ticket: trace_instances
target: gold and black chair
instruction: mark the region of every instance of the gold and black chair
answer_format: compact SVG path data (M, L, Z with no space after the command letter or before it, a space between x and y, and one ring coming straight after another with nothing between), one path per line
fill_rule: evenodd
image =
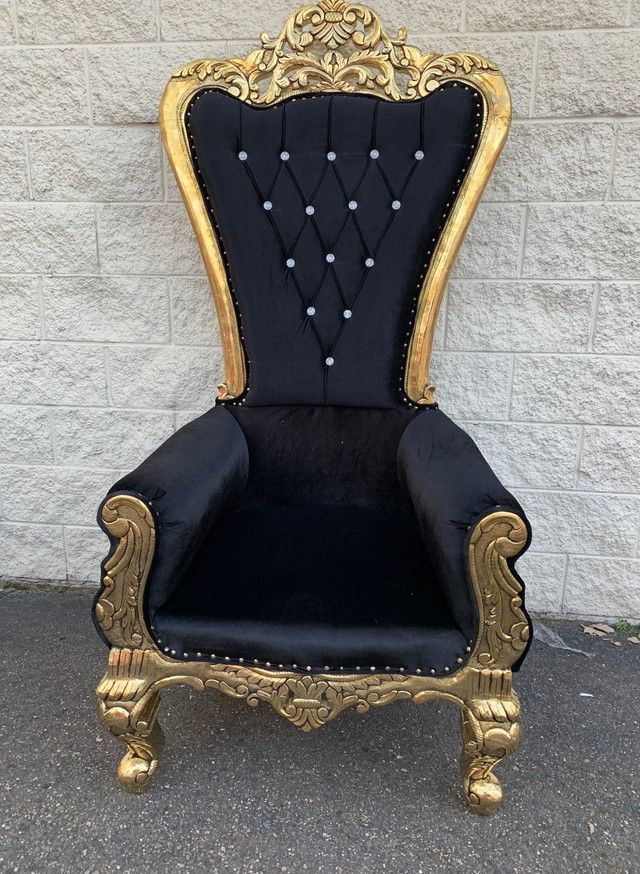
M143 790L156 769L162 736L156 718L162 690L174 683L213 689L255 707L262 701L304 732L325 725L349 707L360 713L395 702L445 699L461 709L464 790L471 809L485 814L501 802L502 791L493 769L520 741L519 706L511 681L526 652L531 630L513 561L528 545L530 531L521 507L496 478L473 441L436 406L427 371L439 304L460 243L507 135L511 103L502 75L491 61L473 54L427 55L384 31L377 15L366 7L337 0L325 0L292 13L278 36L244 59L195 61L173 74L162 100L161 125L166 148L201 248L220 321L226 377L214 408L178 431L134 471L114 485L100 508L99 522L112 540L94 610L97 627L110 647L108 670L97 689L101 720L128 748L117 772L126 789Z

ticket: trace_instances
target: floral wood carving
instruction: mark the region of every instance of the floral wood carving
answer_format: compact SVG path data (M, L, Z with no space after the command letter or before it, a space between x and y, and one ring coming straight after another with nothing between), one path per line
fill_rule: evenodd
M483 624L473 658L483 667L509 667L526 648L530 633L529 621L522 608L522 585L509 567L508 560L521 552L527 541L527 528L521 517L511 512L496 512L485 517L475 527L469 543L469 567L481 610Z
M244 699L250 707L257 707L260 700L270 704L275 711L306 733L332 720L347 708L354 707L358 713L365 713L372 707L385 705L397 700L411 698L413 693L400 687L408 682L401 675L352 677L338 677L305 675L299 676L279 676L239 667L223 667L219 670L212 669L212 676L205 680L205 686L215 688L227 696Z
M322 91L361 92L370 93L396 101L417 99L438 88L443 79L474 70L496 70L495 66L483 57L466 53L443 55L432 53L423 54L419 49L406 43L406 29L400 28L395 38L386 33L377 14L365 6L340 0L321 0L315 5L302 6L287 19L279 36L273 40L262 33L262 48L253 52L245 59L195 61L175 72L174 78L196 78L202 82L207 80L238 98L256 105L268 105L296 94Z
M143 619L143 603L144 587L152 561L155 545L155 529L153 517L148 507L137 498L127 495L114 495L104 503L101 515L101 525L111 538L117 540L116 546L104 562L103 568L102 589L95 607L95 616L102 630L111 643L121 646L153 645Z

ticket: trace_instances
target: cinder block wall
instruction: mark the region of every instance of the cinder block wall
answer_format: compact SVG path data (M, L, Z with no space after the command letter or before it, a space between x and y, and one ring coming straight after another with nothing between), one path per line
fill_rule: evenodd
M10 577L96 582L107 541L94 523L96 507L107 486L189 419L212 404L221 368L219 339L196 245L162 153L156 120L160 92L172 69L195 57L247 53L262 29L274 34L291 7L283 0L0 0L0 574ZM377 0L389 28L407 24L411 40L427 49L481 51L500 63L512 90L515 117L508 145L463 249L440 320L434 375L444 410L467 427L505 482L521 499L535 528L534 544L519 566L528 583L530 608L552 612L640 617L640 281L640 0Z

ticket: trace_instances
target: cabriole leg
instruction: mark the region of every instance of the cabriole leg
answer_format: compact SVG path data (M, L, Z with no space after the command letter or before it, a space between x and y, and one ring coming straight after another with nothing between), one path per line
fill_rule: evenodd
M160 694L154 687L154 681L147 674L148 651L112 648L110 652L108 671L97 689L99 717L103 725L126 746L127 751L117 768L118 777L125 790L138 793L144 791L149 784L157 768L159 756L164 744L164 736L156 719L160 701Z
M482 670L477 672L477 695L466 702L461 711L461 723L463 743L462 765L463 783L466 800L471 810L484 815L489 814L501 804L503 794L500 782L493 772L494 767L506 756L518 750L521 738L521 729L519 720L520 708L518 698L511 688L511 671Z

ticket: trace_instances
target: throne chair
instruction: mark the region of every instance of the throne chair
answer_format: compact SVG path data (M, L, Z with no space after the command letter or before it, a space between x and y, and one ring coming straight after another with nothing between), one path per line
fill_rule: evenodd
M127 747L117 773L126 790L143 791L156 770L163 739L157 720L161 691L175 683L216 691L256 707L262 701L303 732L322 727L350 707L361 713L402 700L420 704L442 698L460 708L463 788L470 810L486 814L501 803L502 791L493 767L518 747L521 731L512 675L526 655L531 629L514 561L529 544L530 530L521 507L495 476L473 441L439 409L427 374L437 312L460 243L507 136L511 100L502 75L490 60L471 54L425 54L407 43L404 29L390 37L372 9L342 0L322 0L294 11L275 40L263 34L261 47L243 59L194 61L174 73L164 92L160 116L164 143L194 228L210 281L221 330L226 375L213 408L175 433L143 463L113 486L99 509L99 523L112 541L94 606L95 625L110 648L107 673L97 687L100 721Z

